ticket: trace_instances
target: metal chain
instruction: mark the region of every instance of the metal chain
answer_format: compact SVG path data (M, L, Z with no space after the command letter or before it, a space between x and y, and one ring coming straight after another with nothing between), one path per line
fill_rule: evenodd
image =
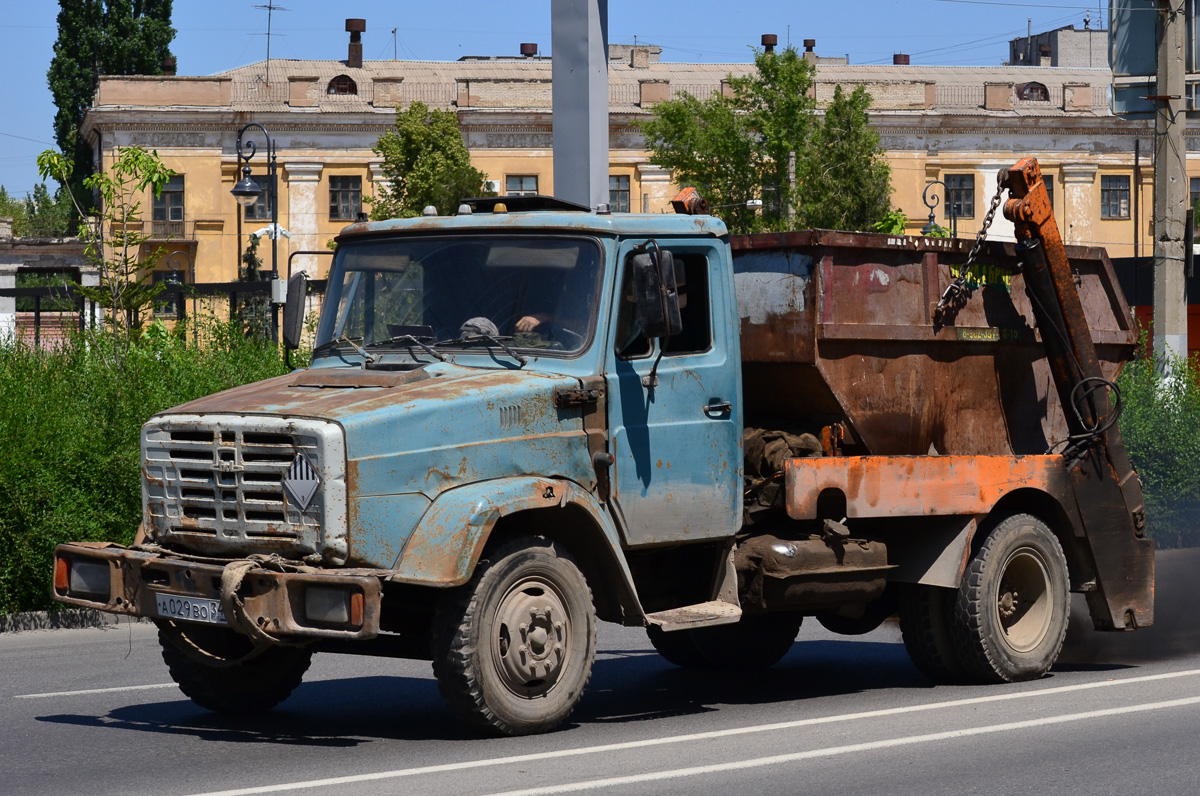
M986 234L992 223L996 212L1003 198L1004 185L998 180L998 185L975 241L957 278L950 283L934 310L933 319L935 329L941 328L948 320L952 320L967 303L972 292L967 282L970 268L976 260L986 239Z

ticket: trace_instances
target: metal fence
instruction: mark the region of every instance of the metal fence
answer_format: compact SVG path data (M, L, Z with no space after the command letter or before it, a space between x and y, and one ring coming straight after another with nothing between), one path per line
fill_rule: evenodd
M102 322L103 310L87 298L74 286L47 286L43 287L0 288L0 298L32 299L33 311L13 311L9 325L18 338L27 339L32 336L35 347L64 338L77 328L81 332ZM249 299L260 297L269 303L271 281L185 284L169 281L155 299L150 311L156 318L185 322L190 317L205 314L237 320L239 308ZM305 315L318 308L326 287L326 280L310 280ZM270 304L272 338L278 341L280 305ZM135 316L130 318L131 325L138 325L143 319Z

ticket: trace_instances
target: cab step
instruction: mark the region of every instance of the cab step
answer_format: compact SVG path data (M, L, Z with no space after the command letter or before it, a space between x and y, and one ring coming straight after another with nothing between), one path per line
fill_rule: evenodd
M665 632L737 623L741 619L742 611L739 605L720 600L716 600L652 613L646 615L648 624L656 626Z

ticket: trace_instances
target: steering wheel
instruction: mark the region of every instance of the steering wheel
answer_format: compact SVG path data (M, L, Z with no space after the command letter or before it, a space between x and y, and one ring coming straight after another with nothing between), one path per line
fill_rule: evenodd
M582 347L585 340L583 336L572 330L566 327L550 321L547 321L538 327L539 331L543 329L548 332L552 339L560 343L564 349L571 350L577 350Z

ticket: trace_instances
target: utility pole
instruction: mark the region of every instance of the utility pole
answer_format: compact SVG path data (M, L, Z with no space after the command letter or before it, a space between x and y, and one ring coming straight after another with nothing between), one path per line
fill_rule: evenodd
M1159 0L1157 18L1158 33L1156 94L1148 99L1155 100L1153 255L1153 321L1154 351L1160 362L1166 362L1166 354L1185 359L1188 352L1185 265L1185 219L1190 196L1186 170L1185 40L1187 3L1183 0Z
M554 165L554 196L592 208L608 203L609 129L608 60L608 0L554 0L551 6L552 24L552 114Z

